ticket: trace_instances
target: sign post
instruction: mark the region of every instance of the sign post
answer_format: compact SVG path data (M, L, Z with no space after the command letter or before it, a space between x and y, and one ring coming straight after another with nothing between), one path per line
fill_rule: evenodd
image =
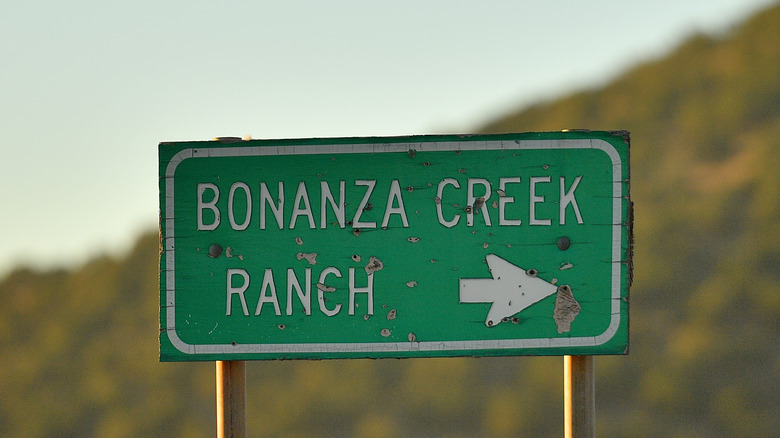
M595 393L594 356L572 356L566 355L564 361L564 430L566 438L591 438L595 436Z
M243 438L247 437L246 420L246 374L244 361L216 361L217 434L217 438Z

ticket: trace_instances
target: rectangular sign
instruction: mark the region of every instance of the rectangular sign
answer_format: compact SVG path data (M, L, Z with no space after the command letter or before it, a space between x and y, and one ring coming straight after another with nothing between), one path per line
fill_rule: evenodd
M159 147L161 257L160 261L160 357L161 361L527 355L625 354L628 347L628 292L631 274L631 207L629 195L629 140L626 132L557 132L494 135L227 141L161 143Z

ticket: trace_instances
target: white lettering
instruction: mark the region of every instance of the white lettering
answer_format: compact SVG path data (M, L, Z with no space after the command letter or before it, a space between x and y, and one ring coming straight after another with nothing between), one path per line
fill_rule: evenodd
M303 215L307 217L309 222L309 229L315 229L316 227L305 183L302 180L299 184L294 203L294 208L293 210L289 228L294 230L298 216ZM301 202L304 204L304 208L300 208Z
M199 183L197 187L198 195L197 217L198 223L197 229L209 231L214 230L217 228L220 222L220 214L219 209L215 206L219 198L219 190L216 185L209 183ZM203 220L203 213L204 209L210 209L214 214L214 222L210 224L205 224ZM204 194L207 189L214 192L214 196L211 202L204 202L203 197Z
M281 313L277 297L273 275L271 269L265 269L263 281L260 294L256 308L255 315L260 315L264 304L269 302L273 304L275 313L277 315L281 315ZM270 295L266 295L266 291L270 289Z
M341 304L336 305L333 310L327 309L325 302L324 291L318 287L318 298L320 310L327 316L333 316L339 313L341 308ZM341 273L337 268L333 267L326 267L321 273L319 279L319 283L324 285L326 282L327 275L332 274L339 278L342 277Z
M519 226L522 224L522 220L518 219L512 220L505 218L505 214L506 204L510 204L514 203L514 197L510 196L506 196L506 184L513 183L521 183L521 177L503 177L499 179L499 187L503 195L500 196L498 201L499 217L499 226Z
M366 208L370 197L376 184L376 180L355 180L355 186L366 186L367 188L366 192L354 216L352 226L355 228L376 228L376 222L361 222L360 218L363 212Z
M345 181L339 181L339 200L338 205L334 199L327 182L325 181L321 181L321 228L325 230L327 222L327 203L329 202L335 214L340 227L341 228L345 228Z
M403 227L408 228L409 226L404 206L399 183L397 179L392 181L390 191L389 193L384 216L382 223L382 228L387 227L389 220L391 214L400 214L403 226ZM396 199L399 207L393 207L394 201Z
M445 185L453 185L456 189L460 188L459 184L457 180L453 178L445 178L440 181L437 190L437 196L436 207L438 219L439 223L446 227L450 228L454 226L458 223L460 219L460 215L456 214L453 219L449 221L445 220L443 216L442 205L444 203L443 198L443 193Z
M261 182L260 189L260 229L266 229L266 203L268 204L277 222L279 229L283 229L284 186L283 182L278 182L278 204L275 204L270 194L265 182Z
M252 203L249 186L242 182L236 182L230 187L228 202L228 214L231 227L235 230L245 230L248 226L251 219ZM246 212L243 224L239 224L235 221L233 204L234 206L234 195L237 188L241 188L245 192L246 206Z
M491 185L487 180L480 178L469 178L467 185L467 204L471 207L467 212L467 226L473 226L475 210L480 209L484 218L485 224L487 226L491 226L491 223L487 206L487 202L491 195ZM474 195L474 185L482 185L485 189L485 195L477 199Z
M248 316L249 313L244 294L250 284L249 275L244 269L227 269L227 286L226 317L232 314L232 303L231 299L233 294L238 294L244 314ZM239 287L233 287L232 277L239 274L243 279L243 284Z
M373 273L367 274L368 280L367 288L355 288L355 268L349 268L349 315L355 315L355 294L360 293L367 293L367 306L368 308L366 314L373 315Z
M559 225L565 225L565 215L566 207L570 204L572 205L578 224L583 224L583 221L574 193L582 177L581 176L577 176L574 181L569 190L565 192L565 184L564 177L560 177L560 210Z
M293 269L288 268L287 273L287 298L286 315L292 315L293 303L293 289L295 289L297 295L304 308L304 313L307 315L311 315L311 268L305 268L305 293L303 292Z
M549 183L551 179L547 176L543 177L530 177L530 194L529 217L529 225L551 225L551 219L537 219L535 213L535 206L537 203L541 203L545 200L544 196L536 196L536 183Z

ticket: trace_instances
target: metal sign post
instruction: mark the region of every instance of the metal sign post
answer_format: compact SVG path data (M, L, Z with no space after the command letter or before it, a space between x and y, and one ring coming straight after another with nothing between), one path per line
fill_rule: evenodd
M246 374L244 361L216 361L217 423L217 438L243 438L247 437L246 418Z
M565 438L591 438L595 436L595 395L594 356L572 356L566 355L564 359L564 428Z

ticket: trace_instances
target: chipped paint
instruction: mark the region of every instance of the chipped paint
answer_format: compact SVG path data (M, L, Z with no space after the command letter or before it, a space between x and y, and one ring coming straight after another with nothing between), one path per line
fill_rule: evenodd
M421 240L419 239L421 238L413 236L411 237L410 237L406 240L412 243L417 243Z
M558 286L553 315L557 328L558 334L569 332L571 328L571 324L579 313L581 309L580 305L573 296L571 288L567 285Z
M391 331L389 329L385 328L380 331L381 336L385 337L389 337L391 335Z
M397 310L395 309L391 309L387 314L386 318L388 319L386 320L394 320L397 316Z
M416 286L417 286L418 283L415 281L408 281L406 284L407 287L412 288Z
M357 254L355 254L351 256L351 259L355 262L360 262L361 260L361 256Z
M297 237L296 236L295 241L297 245L302 245L303 243L303 241L301 237Z
M572 263L564 262L559 266L559 270L567 270L572 268L573 266L573 264Z
M336 288L334 287L328 286L322 283L317 283L316 285L317 289L318 289L324 292L335 292L336 290Z
M369 263L365 266L365 270L367 274L373 274L373 273L383 269L384 266L380 259L379 259L375 256L371 256L369 260Z
M233 257L232 253L232 249L229 245L225 250L225 257L227 258L231 258Z
M297 261L298 260L306 259L305 260L311 265L315 265L316 261L317 253L304 253L300 252L296 254Z
M408 337L409 342L415 342L416 340L416 336L413 332L409 332Z

